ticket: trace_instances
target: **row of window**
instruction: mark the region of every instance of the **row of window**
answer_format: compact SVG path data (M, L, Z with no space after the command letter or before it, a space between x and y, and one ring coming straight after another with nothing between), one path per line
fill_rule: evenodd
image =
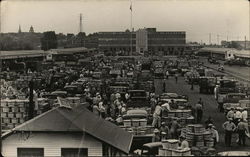
M18 148L17 151L17 156L20 157L44 157L44 148ZM88 155L88 149L86 148L61 148L61 156L64 157L87 157Z

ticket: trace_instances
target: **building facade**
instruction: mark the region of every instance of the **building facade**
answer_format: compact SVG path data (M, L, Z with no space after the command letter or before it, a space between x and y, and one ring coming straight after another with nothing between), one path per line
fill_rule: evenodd
M155 55L159 52L165 53L163 54L166 55L176 55L183 54L186 46L186 32L182 31L175 32L157 31L156 32L156 28L143 28L145 29L140 29L135 32L131 32L127 31L123 32L99 32L98 35L98 46L100 51L121 51L130 52L132 46L132 51L134 52L143 53L147 52Z

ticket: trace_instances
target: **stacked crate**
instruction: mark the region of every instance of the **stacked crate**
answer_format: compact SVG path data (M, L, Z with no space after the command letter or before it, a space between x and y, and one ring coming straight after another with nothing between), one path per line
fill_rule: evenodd
M181 134L186 137L187 141L188 141L190 146L195 146L200 148L205 146L209 148L213 147L213 140L212 135L209 131L208 133L203 126L199 124L195 124L193 125L189 125L185 128L183 128Z
M187 124L191 124L194 123L194 118L191 113L191 110L170 110L172 111L164 112L163 113L163 119L166 124L170 124L171 123L173 119L178 119L180 122L181 126L185 127Z
M178 145L179 141L175 139L170 139L166 140L163 140L162 142L162 146L164 147L160 148L159 149L159 154L157 155L162 156L191 156L191 149L187 148L188 149L178 149Z
M2 120L2 128L5 129L11 129L15 127L20 124L22 124L25 120L27 115L26 108L28 105L28 100L20 100L16 99L14 100L10 100L4 99L6 100L1 100L1 104L2 112L1 116Z

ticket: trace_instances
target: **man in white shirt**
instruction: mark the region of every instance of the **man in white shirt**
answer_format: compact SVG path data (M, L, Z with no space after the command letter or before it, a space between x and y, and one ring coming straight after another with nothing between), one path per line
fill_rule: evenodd
M248 115L247 109L245 107L242 112L242 117L243 121L247 121Z
M242 120L242 117L241 108L237 108L237 109L234 115L234 120L236 126L241 118Z
M161 112L162 108L161 108L160 104L157 104L157 107L156 105L155 110L153 114L153 119L152 126L155 127L160 127L161 122L161 118L160 115L161 117Z

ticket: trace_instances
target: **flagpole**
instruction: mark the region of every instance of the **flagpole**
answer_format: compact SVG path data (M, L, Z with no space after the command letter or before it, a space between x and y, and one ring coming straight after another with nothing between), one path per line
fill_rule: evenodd
M130 47L131 45L130 52L131 50L130 55L132 55L132 46L133 42L132 44L132 39L133 35L132 37L133 32L132 27L132 0L129 2L131 2L130 7L130 16L131 14L130 21L131 35L131 42L130 40L131 44Z

